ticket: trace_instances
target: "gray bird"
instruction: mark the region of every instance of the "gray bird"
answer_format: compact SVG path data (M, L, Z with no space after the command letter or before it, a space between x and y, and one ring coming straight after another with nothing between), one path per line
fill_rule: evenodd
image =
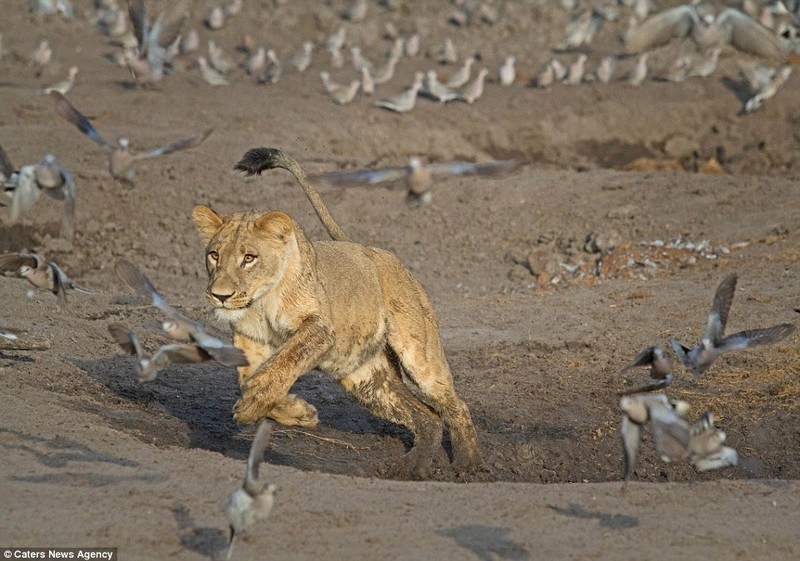
M55 199L64 201L64 208L62 213L61 236L71 242L74 236L74 225L76 194L75 184L72 175L68 170L57 163L51 154L47 154L39 164L22 166L19 171L11 174L3 195L10 199L8 219L11 224L17 222L20 218L38 199L42 192Z
M452 175L475 175L491 177L506 175L518 169L522 164L516 160L496 161L480 163L457 162L423 165L419 157L414 156L409 159L409 166L403 166L330 173L320 175L315 178L321 181L337 186L371 185L403 181L407 191L407 203L414 205L428 204L432 198L431 188L436 177Z
M664 461L678 461L688 457L688 448L691 437L690 427L683 418L689 409L688 403L681 401L671 401L662 393L638 393L621 397L620 406L624 413L621 421L620 432L622 440L625 463L624 479L627 481L632 475L640 441L642 427L650 423L656 452Z
M68 77L64 80L57 83L51 86L43 88L39 93L48 94L53 91L57 91L63 94L68 93L72 88L79 70L77 66L71 66L68 71Z
M210 65L206 57L200 56L197 60L203 80L208 84L212 86L228 86L229 82L222 73L217 70Z
M40 254L19 252L21 253L12 253L0 254L0 273L13 272L18 276L25 279L38 289L50 291L57 296L61 305L66 307L67 301L67 290L74 290L81 293L90 295L94 293L75 284L55 262L46 260Z
M470 80L471 74L471 69L476 60L476 57L471 56L466 59L462 65L449 79L445 84L449 88L453 89L462 87Z
M719 285L716 290L712 306L708 316L707 325L702 339L697 347L689 349L671 338L671 345L684 366L692 372L694 376L698 377L709 368L715 359L724 353L742 350L750 347L777 343L794 333L796 327L792 324L782 324L769 328L748 330L724 337L725 329L737 282L737 275L734 273L727 276Z
M628 77L628 82L630 85L635 87L641 85L647 77L648 68L647 63L649 54L645 52L639 56L636 66Z
M780 70L772 71L772 75L768 78L755 90L755 94L745 102L744 111L750 113L760 108L766 100L772 98L789 78L792 72L792 66L783 66Z
M694 0L692 3L665 10L650 17L628 32L626 39L628 49L632 52L640 52L661 46L676 38L690 37L702 50L725 44L729 44L738 50L751 54L771 59L784 60L789 55L785 42L771 31L739 10L732 8L728 8L715 15L712 5L706 0Z
M314 45L311 41L305 41L302 46L300 51L297 52L291 57L290 62L291 66L295 68L299 72L303 72L310 66L312 58L312 53Z
M595 76L598 81L603 84L607 84L612 80L616 64L616 57L612 55L613 56L607 56L603 58L595 71Z
M135 165L137 161L162 155L194 147L200 144L210 135L213 129L208 129L201 133L177 140L167 145L159 147L143 152L133 153L129 151L129 140L123 137L118 139L117 145L112 145L99 135L86 117L82 114L59 92L52 92L50 95L54 100L58 114L63 118L74 125L96 143L105 149L109 154L109 170L112 176L127 185L132 185L132 180L135 175L136 169Z
M416 72L413 84L401 93L391 97L371 103L374 107L379 107L400 113L409 112L414 108L418 92L421 88L424 75L420 72Z
M484 91L484 83L489 71L487 68L482 68L474 79L463 87L459 92L458 99L467 103L471 104L481 97Z
M167 50L167 46L172 44L179 38L181 27L188 16L185 0L170 3L167 9L161 13L152 25L149 24L145 0L128 0L129 14L133 26L138 47L138 51L132 55L127 55L126 59L131 72L134 78L139 85L146 88L161 80L168 72L171 59Z
M210 354L195 343L173 343L162 345L151 355L145 353L136 335L124 325L117 323L108 325L109 332L123 350L137 358L135 369L139 383L144 383L154 381L159 371L166 369L171 364L182 364L206 362L214 359Z
M243 352L239 349L207 333L203 325L181 314L164 299L144 273L128 261L118 259L115 269L120 279L141 296L147 299L167 317L162 324L163 331L174 340L194 344L207 353L215 360L226 366L246 366L248 362Z
M267 518L273 506L276 489L276 485L271 483L265 486L259 482L259 466L262 461L270 438L273 425L264 419L259 425L250 449L247 466L242 486L230 493L224 505L223 509L228 519L231 533L226 559L230 560L236 539L241 535L247 532L259 522Z
M650 376L655 382L643 387L625 391L620 395L627 395L652 391L664 388L671 384L673 380L672 365L668 357L664 355L662 349L657 345L652 345L644 350L636 357L632 363L622 369L621 372L634 368L645 366L650 366Z
M427 73L426 80L420 93L424 95L432 98L442 103L446 103L458 99L459 95L457 91L452 90L438 81L437 71L433 70L429 70Z
M515 82L516 76L516 71L515 67L516 57L512 55L505 58L503 64L500 68L498 74L500 84L504 86L510 86Z

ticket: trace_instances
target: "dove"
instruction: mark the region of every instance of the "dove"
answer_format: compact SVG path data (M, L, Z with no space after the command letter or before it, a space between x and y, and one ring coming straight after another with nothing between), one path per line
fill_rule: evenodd
M450 38L446 38L442 47L438 52L436 57L439 63L444 64L452 64L456 63L458 59L458 55L455 46L453 42Z
M623 392L622 395L627 395L635 393L642 393L664 388L671 384L673 380L672 366L669 358L664 355L662 349L657 345L652 345L644 350L636 357L632 363L622 369L621 372L637 367L650 366L650 377L657 381L647 386Z
M48 40L42 40L37 47L32 53L29 58L28 66L35 66L39 67L47 65L50 61L52 57L52 49Z
M373 79L374 84L378 85L386 83L393 77L397 63L399 62L400 57L395 57L393 56L388 59L385 65L374 70Z
M233 64L225 58L221 47L219 47L212 39L208 43L208 53L207 62L217 71L222 74L227 74Z
M264 67L258 77L258 82L264 84L268 83L270 84L274 84L278 82L282 76L283 68L273 49L267 49L266 54L266 58L267 60Z
M139 383L153 382L157 377L158 372L165 369L171 364L184 364L206 362L214 359L209 353L195 343L173 343L162 345L151 355L145 353L136 335L125 326L118 323L113 323L108 326L109 331L113 338L123 350L137 358L135 369Z
M371 105L400 113L409 112L414 108L417 95L422 86L423 74L417 71L413 84L401 93L391 97L374 102Z
M148 23L148 17L145 0L128 0L130 18L134 29L139 51L135 54L127 54L126 58L130 71L139 85L146 88L163 79L171 62L166 46L175 42L179 37L180 29L188 15L185 2L181 0L167 4L168 8L158 16L151 27Z
M325 43L325 47L328 52L332 52L341 50L345 43L346 39L347 32L345 26L340 26L337 31L328 36Z
M200 43L199 35L196 29L192 29L182 36L179 45L179 53L185 55L196 51L199 49Z
M409 159L409 164L404 166L327 173L315 177L320 181L336 186L372 185L387 182L396 182L403 179L407 192L407 203L414 205L428 204L432 198L431 188L434 178L441 176L456 175L473 175L491 177L503 176L515 171L520 167L521 163L515 160L495 161L480 163L457 162L423 165L420 157L414 156Z
M350 103L355 97L362 84L359 80L353 80L348 86L338 86L329 92L335 103L339 105L344 105Z
M248 459L246 471L242 485L228 495L223 509L228 519L231 534L226 559L230 560L236 539L248 531L259 522L267 518L273 506L276 489L275 484L270 483L265 486L259 483L259 465L263 460L264 454L268 445L273 425L269 421L263 420L259 425L252 443Z
M516 60L516 56L509 56L505 58L504 62L499 71L499 80L501 85L506 86L510 86L515 82L516 76L515 64Z
M353 23L357 23L363 21L366 17L368 6L367 0L354 0L353 4L349 8L344 15L347 20Z
M205 19L205 23L208 28L212 30L219 30L224 26L226 18L225 11L222 6L216 5L211 8Z
M556 80L555 75L555 70L552 64L548 62L545 67L537 76L535 80L535 86L538 88L547 88L551 86Z
M143 152L133 153L129 150L129 140L123 137L119 138L116 145L112 145L100 136L85 116L78 111L60 92L51 92L50 96L54 100L58 114L63 118L74 125L96 143L105 149L109 154L109 171L112 176L127 185L132 185L132 180L135 175L136 169L135 165L137 161L157 156L169 154L176 151L195 147L205 140L214 129L208 129L201 133L180 139L166 145Z
M141 296L147 299L167 317L161 327L168 336L177 341L194 344L207 353L215 360L226 366L246 366L248 363L243 351L207 333L203 325L181 314L164 299L144 273L128 261L118 260L115 266L115 270L120 279Z
M600 83L607 84L612 80L616 64L616 57L612 56L606 56L601 61L595 72L595 76Z
M449 88L453 89L462 87L470 80L471 68L476 59L473 55L464 60L463 64L450 78L445 84Z
M404 48L406 56L411 57L415 57L419 53L420 45L420 41L419 34L414 33L405 41Z
M629 31L626 37L627 49L632 52L640 52L652 49L665 44L675 38L682 38L688 36L702 49L729 44L736 49L756 56L777 60L785 60L788 55L788 48L784 41L768 29L739 10L732 8L727 8L715 15L712 5L706 0L694 0L692 3L671 8L653 15Z
M231 2L223 6L223 11L226 17L231 17L240 14L243 7L243 0L232 0Z
M256 76L263 70L266 65L267 58L266 55L266 50L263 46L259 46L256 50L256 52L246 59L243 66L248 75L252 76Z
M301 50L295 53L290 60L290 64L299 72L303 72L310 66L312 57L313 44L310 40L303 43Z
M648 70L647 63L648 57L648 53L645 52L640 55L634 69L628 77L628 83L634 87L638 86L646 79Z
M570 65L567 76L563 82L569 85L579 85L583 79L586 61L588 57L585 54L581 53L578 57L575 62Z
M212 86L225 86L229 85L229 81L225 78L223 74L210 66L206 58L200 55L197 60L203 80L208 84Z
M399 37L394 39L393 43L387 58L399 60L402 56L404 52L404 40Z
M361 91L366 95L373 95L375 88L375 84L368 68L366 67L362 67L361 74Z
M360 47L355 45L351 47L351 59L354 67L359 73L364 66L371 70L373 66L371 62L366 59L361 52Z
M330 66L335 69L339 69L344 66L345 60L341 50L334 50L328 51L330 58Z
M590 8L585 10L576 18L570 21L565 30L566 35L562 42L557 47L558 50L566 50L577 49L583 45L587 45L591 43L596 35L600 30L606 18L606 11Z
M89 295L94 293L76 285L55 262L46 260L40 254L19 252L21 253L12 253L0 254L0 272L14 272L18 276L25 279L38 289L50 291L57 296L61 305L66 307L67 301L67 290L72 290Z
M441 103L446 103L458 99L459 93L438 82L437 72L434 70L429 70L426 76L426 80L420 92L421 93L438 101Z
M474 80L466 85L459 93L458 99L469 104L473 103L482 96L484 89L484 83L489 71L487 68L482 68Z
M689 459L696 470L700 472L738 465L738 454L736 450L723 445L726 439L726 433L715 428L713 414L707 410L692 428L688 448Z
M5 196L11 199L9 207L9 223L14 224L36 202L42 192L55 199L64 201L64 208L62 213L61 236L71 242L74 237L74 224L76 193L74 180L71 173L56 162L53 155L47 154L40 163L34 165L22 166L19 171L11 174L7 183L11 189L4 192Z
M747 114L760 108L766 100L774 96L782 85L788 80L792 72L792 66L785 66L776 72L772 70L772 76L764 81L753 96L745 102L744 110Z
M689 409L688 403L681 401L670 401L665 394L639 393L620 397L620 407L624 411L620 427L625 462L624 479L629 480L633 472L643 426L650 422L656 452L664 461L678 461L688 458L688 448L691 437L690 427L683 418Z
M53 91L57 91L63 95L69 92L74 85L76 76L79 70L77 66L73 66L69 68L67 79L64 80L53 85L42 89L39 93L45 94L49 94Z
M689 349L672 338L670 343L681 362L696 378L709 369L715 359L724 353L742 350L750 347L778 343L795 332L795 325L786 323L774 326L769 328L749 330L726 336L724 334L738 278L736 274L732 273L723 279L716 290L703 337L697 347Z

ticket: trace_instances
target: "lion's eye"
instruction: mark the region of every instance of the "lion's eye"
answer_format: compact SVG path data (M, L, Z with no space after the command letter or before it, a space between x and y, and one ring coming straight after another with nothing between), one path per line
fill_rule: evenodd
M245 254L243 258L243 264L248 264L252 263L256 260L257 256L252 254Z
M208 252L208 258L214 261L216 261L219 259L219 255L217 251L216 251L213 250Z

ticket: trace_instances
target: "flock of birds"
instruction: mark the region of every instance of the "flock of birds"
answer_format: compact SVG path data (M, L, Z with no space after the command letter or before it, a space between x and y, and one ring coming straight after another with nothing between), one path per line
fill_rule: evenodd
M690 37L700 50L697 55L681 55L666 77L673 81L713 74L724 45L780 65L742 65L742 74L754 94L745 104L745 111L754 111L777 92L791 75L791 66L785 65L800 22L800 1L774 1L762 6L751 0L742 1L742 10L729 8L717 13L709 1L701 0L652 14L653 0L609 0L600 7L580 8L577 0L560 0L562 7L576 12L558 49L579 51L591 43L606 21L617 19L620 6L630 10L631 23L624 37L628 55L641 53L627 82L636 86L646 79L648 52L675 39ZM644 349L626 369L648 366L654 382L621 395L622 433L626 482L632 475L643 426L651 425L657 454L667 461L689 461L699 472L737 464L737 451L724 445L727 435L715 426L712 412L706 412L691 426L685 418L690 406L661 393L673 380L672 363L658 345ZM128 68L139 86L149 89L182 65L180 58L200 50L198 31L181 32L188 13L184 0L172 3L151 23L144 0L128 0L125 10L114 0L97 0L94 23L124 47L115 60ZM135 265L121 259L115 266L119 278L166 317L161 326L170 341L151 352L145 351L136 334L123 324L110 324L109 333L125 352L135 357L134 368L140 382L151 382L172 363L194 363L212 360L231 367L248 364L242 351L210 334L205 327L171 307L150 281ZM413 59L423 54L418 32L403 38L391 23L386 25L386 36L393 41L387 58L379 64L366 58L358 45L349 45L350 60L358 78L342 84L335 82L330 72L344 68L348 28L342 24L323 43L331 69L319 72L323 87L336 105L351 103L359 92L368 96L391 81L402 57ZM73 240L76 192L73 176L48 153L40 162L16 168L0 146L0 201L8 206L8 221L14 223L33 206L42 192L65 203L60 235ZM447 37L432 57L442 65L457 65L442 82L436 69L415 72L413 82L400 92L373 102L376 107L400 113L412 111L419 95L443 104L456 100L472 104L482 96L490 70L484 66L473 76L478 54L460 60L453 41ZM671 345L681 363L697 377L706 371L720 354L778 342L796 331L791 323L725 336L725 327L738 278L731 274L718 286L703 339L692 349L672 340ZM404 180L409 203L425 204L431 201L431 184L437 175L479 175L492 177L514 172L521 164L515 161L424 165L419 157L412 157L408 166L320 174L316 179L336 185L368 184ZM211 133L210 129L149 150L132 153L127 137L109 143L66 97L75 82L79 68L72 66L66 80L40 90L52 98L57 114L107 151L109 174L126 186L132 185L137 161L199 146ZM231 527L230 558L236 537L267 516L274 501L275 486L259 483L258 468L270 439L271 424L264 421L255 433L242 486L231 493L224 508ZM56 263L32 252L0 254L0 273L18 275L37 289L53 292L65 306L68 290L92 294L74 283ZM247 57L238 65L259 84L276 84L287 69L302 73L310 67L316 46L308 40L282 64L274 51L245 36L241 46ZM531 84L546 88L557 82L575 85L590 79L606 83L614 80L617 57L605 57L593 73L586 72L587 56L583 51L568 67L553 57ZM214 41L209 41L206 55L195 58L203 81L214 86L228 86L235 65ZM500 15L492 2L457 0L450 22L461 26L475 20L494 25ZM211 30L220 29L243 9L243 0L213 7L203 22ZM34 0L28 3L32 11L75 18L70 0ZM507 87L519 82L515 55L508 55L497 72L497 83ZM364 20L371 5L365 0L355 0L342 17L352 26ZM44 39L27 60L32 67L43 68L52 59L52 48ZM18 339L16 334L0 328L1 338Z
M656 453L665 461L680 461L688 459L699 472L737 465L738 455L735 449L724 446L726 434L714 426L714 416L709 410L691 427L684 418L691 407L685 401L669 399L665 393L655 393L668 387L673 382L673 370L671 361L658 345L653 345L641 352L623 371L633 368L649 366L653 383L622 393L620 404L623 414L620 431L625 459L625 481L629 479L633 472L643 426L650 424ZM697 346L690 348L671 338L670 343L681 364L697 378L706 372L717 358L723 354L753 347L774 344L784 340L796 331L795 325L786 323L767 328L752 329L725 336L726 325L738 278L735 273L725 277L717 287L703 336Z

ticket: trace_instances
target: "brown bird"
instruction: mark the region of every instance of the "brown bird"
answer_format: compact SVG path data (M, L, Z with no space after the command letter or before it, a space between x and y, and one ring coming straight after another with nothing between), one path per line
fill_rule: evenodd
M140 160L168 154L177 151L192 148L203 142L211 133L214 129L208 129L201 133L177 140L167 145L143 152L133 153L129 150L130 141L124 137L119 138L116 145L109 143L97 132L86 117L82 114L59 92L51 92L51 96L55 103L58 114L66 120L74 125L96 143L108 151L109 155L109 170L112 176L130 187L136 171L135 163Z
M673 379L671 360L663 354L662 349L657 345L652 345L644 350L635 358L633 362L621 370L623 372L630 369L643 366L650 366L650 376L655 382L646 386L624 391L619 395L627 395L652 391L664 388L672 383Z
M167 302L155 288L149 279L137 267L125 260L118 260L115 269L120 279L141 296L151 301L151 303L165 314L166 318L162 325L163 332L175 340L196 345L215 360L226 366L244 366L248 365L247 359L241 350L207 333L203 325L181 314Z
M66 291L70 289L85 294L93 294L92 292L75 285L72 281L55 262L46 260L41 256L35 253L8 253L0 255L0 272L14 272L18 276L27 280L37 289L50 291L58 297L61 305L65 306L67 302Z
M259 483L259 466L262 461L271 436L272 426L270 422L263 420L259 426L251 446L244 478L242 486L230 493L223 508L228 518L231 534L226 559L230 560L236 538L250 529L258 522L267 518L273 506L276 488L274 484L263 485Z
M215 359L210 354L194 343L174 343L162 345L151 355L145 353L136 335L124 325L118 323L114 323L108 326L109 332L117 343L121 346L123 350L137 358L135 369L139 382L150 382L155 380L159 371L166 369L171 363L199 363Z
M432 199L431 189L434 178L438 176L457 175L501 176L517 170L522 164L516 160L494 161L479 163L457 162L424 165L419 157L414 156L409 159L409 166L404 166L341 172L335 172L319 175L316 179L330 184L343 186L365 184L371 185L386 182L391 182L403 180L407 189L407 202L412 205L419 205L428 204Z

